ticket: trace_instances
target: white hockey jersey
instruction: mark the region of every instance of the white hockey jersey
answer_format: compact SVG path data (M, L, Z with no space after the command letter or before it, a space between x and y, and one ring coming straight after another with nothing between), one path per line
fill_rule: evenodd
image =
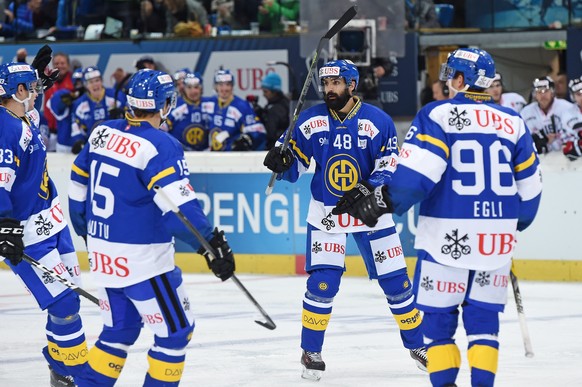
M507 93L502 93L499 105L510 108L514 110L519 113L527 104L524 98L519 94L512 92Z
M522 109L521 116L532 133L537 133L541 131L548 133L556 133L556 140L548 145L548 151L561 151L564 143L570 140L572 133L565 128L564 123L564 116L573 104L565 100L559 98L555 98L547 113L544 113L539 107L538 102L533 102Z

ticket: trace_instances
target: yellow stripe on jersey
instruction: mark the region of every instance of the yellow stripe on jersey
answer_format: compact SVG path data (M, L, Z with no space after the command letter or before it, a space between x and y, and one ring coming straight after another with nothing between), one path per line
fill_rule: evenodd
M59 346L55 343L49 340L48 343L48 352L51 358L59 362L63 361L62 360L60 355Z
M467 354L470 368L475 368L491 372L491 373L496 374L498 365L498 349L490 346L484 345L479 345L477 344L470 347Z
M72 170L72 171L79 175L79 176L87 178L89 177L89 173L86 172L81 169L74 164L73 163Z
M182 376L184 367L184 362L176 363L165 362L148 356L148 361L149 365L148 374L154 379L159 380L165 382L179 382Z
M116 356L108 353L104 351L98 347L94 346L89 352L88 363L93 370L101 374L111 378L117 379L120 375L126 361L126 359L121 357Z
M66 366L74 366L83 364L87 362L88 356L88 351L86 342L84 342L76 346L70 347L60 347L60 352L61 358L63 362Z
M160 172L153 177L152 178L147 186L148 190L150 190L158 180L159 180L176 172L174 167L170 167Z
M398 325L401 330L409 330L413 329L417 327L421 324L422 320L420 313L415 307L413 310L404 314L395 314L393 315Z
M445 153L447 158L449 157L450 152L448 147L443 141L429 135L425 134L419 134L416 136L420 141L424 141L436 146L442 149Z
M515 172L519 172L524 170L531 166L534 162L536 158L535 156L535 152L532 152L531 156L525 161L522 163L515 166L514 169Z
M16 155L14 158L17 166L19 167L20 165L20 160Z
M309 165L310 163L310 159L302 152L301 151L298 147L295 140L290 140L290 144L292 145L292 149L296 152L299 157L304 160L305 164Z
M305 328L317 331L322 331L326 329L328 325L331 313L327 314L320 314L316 313L303 309L302 318L302 324Z
M428 360L427 369L429 373L433 373L450 369L460 368L461 362L460 352L458 348L455 344L445 344L447 345L442 345L431 347L427 350L427 354Z

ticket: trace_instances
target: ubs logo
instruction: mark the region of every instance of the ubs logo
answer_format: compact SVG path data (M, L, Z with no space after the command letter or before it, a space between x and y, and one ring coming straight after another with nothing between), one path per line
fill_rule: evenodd
M357 160L351 156L346 154L338 154L329 159L326 166L325 179L326 186L329 192L338 197L342 197L344 193L355 187L361 174Z

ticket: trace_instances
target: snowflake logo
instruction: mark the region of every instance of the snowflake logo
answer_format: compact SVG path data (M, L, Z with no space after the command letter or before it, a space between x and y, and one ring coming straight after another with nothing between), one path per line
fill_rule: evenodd
M388 166L388 161L386 160L381 160L379 164L379 169L382 169Z
M190 302L188 297L185 297L182 301L183 308L185 311L189 311L190 309Z
M302 129L305 134L305 135L309 135L311 133L311 129L309 125L307 123Z
M327 231L328 231L335 227L335 222L331 219L332 217L331 211L326 217L322 219L321 223L325 226Z
M463 255L470 254L471 250L470 246L462 244L469 240L467 233L463 237L459 237L458 233L458 229L454 229L451 234L453 235L445 234L445 240L453 243L443 245L441 248L441 252L444 254L450 254L453 259L457 260Z
M461 130L466 126L472 125L470 119L464 117L467 115L467 111L465 110L459 113L457 107L455 107L449 112L451 115L451 117L449 117L448 124L452 126L455 126L459 131Z
M380 263L381 263L387 259L384 251L376 251L374 254L374 261Z
M322 247L321 243L316 241L312 245L312 249L311 251L315 254L322 251Z
M433 280L426 276L427 277L423 277L420 286L423 288L427 291L433 290L434 288L433 284Z
M96 148L104 148L108 137L109 137L109 133L106 133L107 129L108 128L104 128L99 131L98 131L96 136L92 139L91 144Z
M483 287L490 284L490 274L487 274L489 273L482 271L484 272L478 272L476 276L475 277L475 283L479 284L482 288Z
M37 235L43 235L43 234L47 236L50 235L50 231L53 227L53 225L50 221L50 220L46 219L41 215L43 214L39 214L39 215L35 220L35 225L38 226L36 230Z
M72 267L70 267L66 266L66 268L68 272L71 277L74 277L74 272Z
M181 186L179 187L180 193L183 196L189 196L190 194L190 192L186 186Z
M49 273L43 273L42 276L43 283L46 284L52 283L56 281Z
M31 141L31 139L27 137L26 139L25 137L23 144L25 148L29 148L28 147Z

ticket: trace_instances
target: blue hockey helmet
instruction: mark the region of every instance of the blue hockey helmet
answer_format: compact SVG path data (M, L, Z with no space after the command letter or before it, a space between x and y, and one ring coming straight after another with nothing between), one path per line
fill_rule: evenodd
M231 72L230 70L221 70L223 69L216 71L214 77L214 82L215 84L220 83L229 83L234 84L234 76Z
M89 66L83 70L82 76L84 82L87 82L92 79L97 78L102 78L102 75L99 69L95 66Z
M81 80L82 82L83 78L83 68L77 68L73 71L72 76L73 83L74 82Z
M342 77L345 81L348 86L351 84L351 81L355 81L355 88L357 88L359 81L359 74L358 70L356 66L352 61L348 60L341 59L327 62L319 69L319 73L320 83L323 78L334 77Z
M483 50L474 48L463 48L453 51L448 57L447 62L442 65L439 79L444 82L454 78L457 73L462 73L466 84L472 89L483 90L491 86L496 74L494 62L490 54Z
M0 65L0 97L8 98L16 94L19 85L24 84L28 90L32 92L35 88L37 93L42 94L42 83L38 81L37 72L33 67L24 63L12 62Z
M182 80L186 77L186 74L191 73L191 70L187 68L183 68L177 71L173 74L173 79L176 81L183 79Z
M198 86L202 87L203 83L202 76L200 73L196 72L189 72L185 74L184 80L184 84L187 86Z
M127 89L127 102L130 107L144 111L155 112L162 110L168 101L172 109L175 105L176 101L176 94L173 79L169 74L158 70L142 69L135 73L128 82Z

